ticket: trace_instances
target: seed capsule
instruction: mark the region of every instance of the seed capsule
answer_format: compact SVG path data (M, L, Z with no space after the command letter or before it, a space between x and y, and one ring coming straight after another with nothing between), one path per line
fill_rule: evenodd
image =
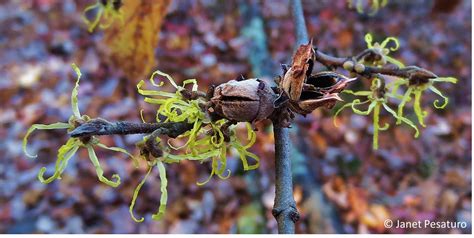
M251 121L266 119L274 111L273 102L276 98L276 95L268 85L259 79L248 79L240 81L232 80L226 83L220 85L215 88L213 96L211 99L211 107L215 113L222 117L232 121L243 122L253 122Z

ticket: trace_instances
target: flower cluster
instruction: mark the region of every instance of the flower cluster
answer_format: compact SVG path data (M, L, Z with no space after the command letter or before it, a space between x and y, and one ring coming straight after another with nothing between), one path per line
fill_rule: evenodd
M111 179L106 178L103 174L104 172L94 150L94 145L105 149L125 153L133 159L135 158L124 149L116 147L109 147L101 143L97 138L92 136L87 138L71 138L63 145L58 150L57 158L53 175L48 178L44 178L46 167L41 168L38 174L38 178L40 182L47 184L57 179L61 179L61 175L64 171L69 161L81 146L87 149L90 159L96 171L99 181L116 188L120 183L120 178L118 174L113 174ZM35 158L38 157L27 152L27 146L28 138L32 132L36 130L65 129L71 131L82 124L90 120L90 116L80 114L78 104L78 94L79 82L81 77L81 73L78 67L74 63L72 66L77 75L77 79L71 95L71 104L73 115L69 118L68 123L59 122L47 125L43 124L33 124L28 130L23 140L23 150L26 155L31 158Z
M144 137L143 141L138 143L138 147L144 147L148 140L154 140L151 144L160 146L162 153L158 159L149 153L142 153L142 158L148 162L150 168L142 181L135 190L130 209L131 216L137 222L142 222L144 218L136 219L133 213L133 208L140 189L150 172L152 166L156 164L159 169L161 182L161 195L159 212L151 217L155 220L160 219L164 213L167 198L166 185L166 173L163 163L178 163L184 160L191 160L198 161L202 163L210 159L212 171L208 179L202 182L197 182L198 185L204 185L215 175L222 179L227 179L230 175L231 171L226 168L228 150L232 149L236 151L242 162L244 170L252 170L258 168L259 164L259 157L247 150L256 142L256 135L251 127L250 123L246 122L248 144L243 145L237 136L236 125L229 125L229 119L212 120L208 113L203 110L203 106L206 102L205 98L197 96L190 98L184 95L189 94L197 94L198 90L197 80L193 79L184 80L182 86L178 86L170 75L157 70L152 75L149 80L151 85L158 88L164 86L164 80L157 84L154 78L158 75L166 78L171 85L176 89L175 93L171 93L158 90L149 90L143 89L145 81L140 81L137 85L138 92L145 97L144 101L151 104L160 106L156 113L156 122L186 122L193 125L192 129L180 135L175 139L169 139L163 146L160 138L151 135ZM255 160L255 164L249 164L248 158ZM174 142L178 143L183 140L185 141L182 145L176 146ZM186 89L186 85L192 85L190 90Z
M197 93L198 88L196 79L185 80L182 86L178 86L170 76L160 71L155 71L150 78L151 84L157 88L163 86L164 82L156 83L154 77L158 75L165 77L177 91L173 93L156 90L149 90L143 89L145 81L139 82L137 86L138 92L145 96L145 102L159 106L156 115L156 122L186 122L192 125L192 128L174 139L170 139L165 143L161 143L161 139L153 134L145 136L141 142L137 143L137 147L141 149L141 158L148 164L148 170L144 178L135 189L130 206L130 213L133 220L137 222L142 222L144 218L137 219L132 212L140 190L154 167L158 167L161 183L161 192L160 205L157 213L152 215L152 219L157 220L161 219L165 212L167 200L167 192L166 163L178 163L184 160L194 160L202 163L211 160L212 171L208 179L202 182L197 182L198 185L204 185L215 175L222 179L229 178L231 171L226 168L228 151L236 152L242 162L244 170L252 170L259 167L259 157L247 150L256 142L256 135L249 122L246 122L247 136L247 142L243 143L237 135L237 127L227 119L212 120L202 105L207 101L201 97L188 98L185 93ZM90 159L96 170L99 181L116 188L121 183L119 174L113 174L111 179L106 178L94 150L95 146L114 151L124 153L134 159L134 164L138 168L138 161L128 152L124 148L109 147L99 142L99 139L94 136L84 136L82 137L72 137L59 149L54 174L48 178L44 178L46 167L41 168L37 178L43 183L49 183L60 178L70 160L81 146L86 148ZM33 131L39 129L66 129L70 132L91 120L89 116L80 114L78 104L78 90L81 73L78 67L74 63L72 66L77 75L77 80L71 96L71 102L73 114L67 123L58 122L49 125L35 124L27 131L23 141L23 150L27 156L35 158L37 155L32 155L26 150L28 138ZM150 142L160 153L149 153L143 148ZM186 85L192 85L191 90L186 89ZM255 163L250 163L248 159L253 159ZM183 145L175 146L184 140Z
M345 90L341 92L358 97L365 97L365 100L356 99L341 106L335 113L335 117L344 109L350 107L354 113L366 116L373 113L373 149L378 149L378 135L379 131L388 129L390 124L386 123L381 127L379 123L381 108L383 108L396 119L396 126L404 123L415 129L415 137L418 137L419 133L417 125L411 120L404 116L405 106L413 100L413 110L418 120L419 125L426 128L425 119L428 113L421 108L421 97L424 91L429 90L443 98L443 102L441 105L438 99L433 102L436 109L444 109L448 103L448 98L441 93L433 84L437 82L443 82L456 83L457 79L450 77L439 77L431 73L424 72L426 74L408 74L407 78L398 77L392 82L387 84L384 76L379 74L371 75L372 83L370 91L359 91ZM399 49L399 43L397 39L393 37L388 37L381 43L372 43L373 39L372 34L366 34L365 39L368 48L362 56L357 60L356 67L352 61L347 61L344 66L347 70L349 67L346 63L350 63L357 73L357 66L364 69L358 71L364 72L366 66L379 67L383 67L387 64L392 64L401 69L406 70L416 68L419 73L421 69L411 66L407 67L401 62L389 56L389 52ZM356 106L370 104L365 111L357 109ZM397 112L388 105L391 103L398 103ZM388 42L393 42L395 46L387 49ZM402 94L399 92L405 90Z

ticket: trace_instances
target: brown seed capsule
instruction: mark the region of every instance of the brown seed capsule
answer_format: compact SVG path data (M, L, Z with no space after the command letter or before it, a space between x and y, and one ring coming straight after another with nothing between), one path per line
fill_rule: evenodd
M213 96L211 99L211 106L214 110L215 113L222 117L232 121L243 122L250 122L256 120L266 119L273 111L273 102L276 98L276 95L268 85L259 79L249 79L240 81L232 80L226 83L220 85L215 88Z
M286 72L280 82L279 86L288 96L290 100L295 101L300 97L302 90L303 85L307 77L311 73L313 66L315 53L312 44L312 41L305 45L301 45L297 50L293 57L293 60L290 68Z
M328 108L332 108L337 101L343 101L338 95L339 91L340 93L346 87L348 83L356 79L357 78L347 78L346 76L330 71L326 71L324 72L320 72L309 77L304 85L303 90L300 97L298 101L294 102L290 102L290 106L291 110L297 113L305 115L310 113L314 110L319 107L324 106Z

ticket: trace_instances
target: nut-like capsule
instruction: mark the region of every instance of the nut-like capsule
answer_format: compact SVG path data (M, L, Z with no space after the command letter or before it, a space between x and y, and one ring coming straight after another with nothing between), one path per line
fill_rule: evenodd
M220 85L215 88L211 102L211 107L217 115L218 115L229 120L240 122L249 122L268 118L273 111L273 102L276 98L276 95L268 85L259 79L248 79L240 81L232 80L226 83Z

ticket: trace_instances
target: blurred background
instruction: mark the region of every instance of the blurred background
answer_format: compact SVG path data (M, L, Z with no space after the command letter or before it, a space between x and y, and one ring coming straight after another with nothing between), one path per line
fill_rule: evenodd
M58 147L68 139L63 130L36 131L29 140L29 150L39 153L38 159L30 160L21 152L21 141L28 127L35 123L50 123L67 120L71 114L70 96L75 76L70 66L73 61L80 66L83 74L79 94L81 112L92 117L99 116L111 121L121 120L140 121L139 109L145 109L145 118L151 119L156 108L146 105L136 91L136 83L156 69L169 73L178 81L196 77L202 90L213 84L225 82L240 75L271 80L280 73L279 63L290 63L295 41L294 30L288 0L250 0L223 1L211 0L174 0L169 3L156 1L161 12L147 34L153 34L155 38L151 43L127 42L136 45L150 45L150 49L137 50L128 55L126 46L114 43L121 31L135 33L136 26L115 24L109 29L97 29L90 34L81 18L83 9L96 1L48 0L1 0L0 8L0 233L277 233L276 222L271 213L274 196L274 148L270 122L257 123L258 141L251 150L262 158L258 170L244 173L239 158L231 155L227 162L233 176L226 180L214 178L204 186L197 186L195 182L205 180L210 172L210 165L190 162L168 165L168 205L164 219L159 222L152 221L149 216L157 210L160 196L159 181L151 178L142 189L136 205L136 214L148 218L142 223L135 223L129 217L128 208L134 188L145 173L145 168L135 169L123 155L96 150L108 176L118 171L123 182L116 190L99 182L85 150L80 149L68 166L61 180L44 186L35 177L43 165L52 171ZM332 110L319 109L306 117L297 117L292 131L292 167L294 175L294 194L301 217L295 229L299 233L471 233L471 0L429 0L392 1L369 17L370 7L362 14L349 7L346 0L325 0L321 1L302 1L309 35L321 51L343 57L353 55L365 49L364 35L370 31L378 42L389 36L397 36L402 47L392 55L409 65L417 65L431 70L441 76L452 76L460 79L456 85L446 84L438 87L451 98L445 110L433 109L432 102L438 97L430 92L422 99L429 116L419 139L414 139L412 130L403 126L393 127L381 133L378 152L371 149L372 137L371 119L345 112L339 117L339 127L333 126ZM460 221L469 224L465 229L385 229L382 223L387 219L406 221ZM141 136L102 136L103 144L121 146L138 153L134 145ZM360 83L352 88L369 87ZM315 70L324 70L320 64Z

